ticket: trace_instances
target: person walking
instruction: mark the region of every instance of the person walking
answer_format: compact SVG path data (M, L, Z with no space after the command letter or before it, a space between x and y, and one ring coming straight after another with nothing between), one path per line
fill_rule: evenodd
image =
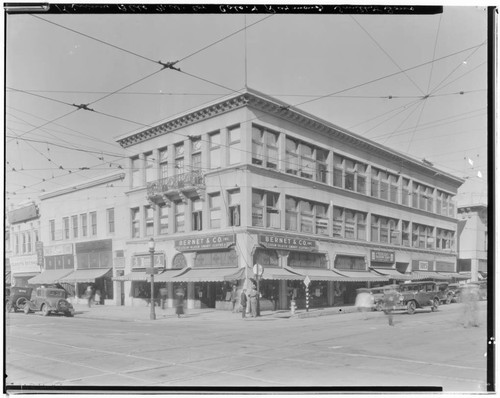
M242 314L242 318L246 318L247 297L246 293L246 289L243 289L241 295L240 299L240 303Z
M182 288L178 288L176 292L177 301L176 304L176 313L178 318L180 318L181 315L184 314L184 292Z
M461 316L462 316L461 322L465 328L472 326L477 327L479 326L478 311L478 306L479 290L477 286L473 284L469 284L464 286L461 290L462 312Z
M230 296L232 304L232 310L233 314L236 310L237 294L237 286L235 285L232 286L231 296Z
M384 312L388 317L388 323L390 326L394 326L393 319L393 312L395 309L398 297L397 293L394 289L390 289L390 290L384 293Z
M356 297L355 301L355 305L359 312L363 313L363 319L366 320L368 319L368 312L372 310L374 303L374 299L370 289L366 288L360 288Z
M161 287L159 291L160 292L161 304L161 309L164 310L165 308L165 304L167 299L168 291L166 287Z
M253 317L257 317L257 292L254 287L255 286L252 286L249 291L248 295L250 304L250 309L252 316Z
M88 306L90 309L93 299L93 289L91 285L88 285L87 289L86 290L86 297L88 302Z

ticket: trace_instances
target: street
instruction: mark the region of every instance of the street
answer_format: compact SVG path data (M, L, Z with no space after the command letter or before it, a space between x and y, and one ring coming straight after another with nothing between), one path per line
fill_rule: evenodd
M442 305L436 313L424 308L413 315L396 313L394 327L390 327L384 314L373 311L365 321L360 313L302 318L285 318L265 317L242 320L240 314L215 313L200 317L171 318L144 322L107 319L71 318L36 314L10 313L6 315L6 386L70 386L74 387L107 386L125 387L129 386L160 387L170 390L179 387L281 388L294 387L442 387L444 391L486 391L486 302L479 302L481 326L474 328L464 328L459 322L462 306L458 304Z

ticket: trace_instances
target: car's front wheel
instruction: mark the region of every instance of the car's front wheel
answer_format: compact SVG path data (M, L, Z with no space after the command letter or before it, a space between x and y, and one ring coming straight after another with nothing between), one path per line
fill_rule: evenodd
M48 316L50 314L50 310L49 310L47 305L45 304L43 304L41 309L43 317L44 316Z
M409 301L407 304L407 310L408 314L413 315L415 313L416 309L416 303L413 301Z
M11 312L15 312L15 309L11 302L12 301L7 301L6 306L6 311L10 313Z
M439 299L435 298L434 297L433 303L431 309L433 311L437 311L439 304Z
M27 303L27 299L25 297L21 297L17 299L16 304L17 309L23 310Z

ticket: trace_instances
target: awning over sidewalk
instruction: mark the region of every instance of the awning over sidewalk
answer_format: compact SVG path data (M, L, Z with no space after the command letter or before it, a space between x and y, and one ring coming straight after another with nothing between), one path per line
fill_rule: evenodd
M396 269L388 268L372 268L373 271L378 274L389 277L390 279L397 280L411 280L411 276L409 275L403 274L397 270Z
M227 276L235 273L236 268L189 268L184 270L179 274L168 280L174 282L221 282L225 281Z
M338 273L339 275L347 277L347 282L380 282L389 281L390 277L381 275L368 271L351 271L339 270L335 269L334 272Z
M273 280L303 280L305 276L296 273L289 268L273 267L263 267L263 273L258 279ZM245 279L245 277L255 279L256 277L251 267L247 267L247 271L245 274L245 268L241 268L233 274L227 276L226 281L235 280Z
M96 269L83 269L77 270L63 278L57 282L64 283L91 283L95 282L95 279L102 277L111 272L111 268L100 268Z
M454 273L438 272L440 274L444 276L448 279L457 279L466 280L471 278L470 274L468 275L469 276L458 273Z
M187 268L182 268L184 269L171 269L163 270L165 271L158 275L154 275L154 281L157 282L174 282L176 281L175 276L176 276L185 272ZM149 281L149 277L148 275L148 279Z
M28 284L38 285L37 284L43 285L46 284L55 284L61 279L73 272L73 270L69 269L59 269L55 270L47 270L36 276L28 280Z
M115 277L112 278L113 281L149 281L148 275L144 272L132 272L121 276Z
M290 270L301 275L304 277L308 276L311 281L348 281L348 278L337 273L329 269L300 268L294 267Z
M439 280L448 280L449 278L442 275L436 272L430 271L413 271L411 274L411 279L414 280L434 279Z

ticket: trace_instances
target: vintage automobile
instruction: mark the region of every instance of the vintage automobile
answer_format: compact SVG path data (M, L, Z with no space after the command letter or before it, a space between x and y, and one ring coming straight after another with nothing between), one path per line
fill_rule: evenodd
M436 285L438 289L438 294L440 301L441 304L450 304L452 301L454 297L454 293L448 282L437 282Z
M42 315L46 316L53 312L54 313L61 313L71 318L75 312L73 306L66 299L66 292L64 289L52 288L46 288L42 287L36 289L34 298L28 302L23 311L27 314L36 311L41 311Z
M399 290L399 286L396 284L391 284L393 285L388 285L377 287L371 288L370 290L373 296L374 300L374 310L377 311L382 311L384 306L384 293L390 290Z
M18 310L23 310L26 304L31 298L32 292L32 288L28 287L11 287L9 291L5 293L7 293L6 300L6 312L15 312Z
M461 284L457 283L450 283L448 286L448 295L450 303L457 302L459 301L459 296L460 288Z
M426 281L419 282L401 283L399 291L403 299L398 303L397 310L406 309L409 315L414 314L417 308L422 308L430 306L432 311L436 311L440 303L439 292L436 282Z

